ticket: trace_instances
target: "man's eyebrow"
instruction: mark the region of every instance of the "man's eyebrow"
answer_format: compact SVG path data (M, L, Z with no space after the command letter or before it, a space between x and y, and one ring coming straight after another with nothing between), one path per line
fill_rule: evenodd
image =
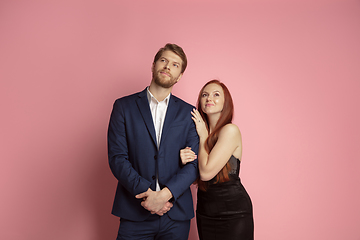
M169 62L170 62L172 61L163 56L162 56L158 59L161 60L159 59L164 59ZM174 64L177 64L181 66L181 63L179 62L173 61Z

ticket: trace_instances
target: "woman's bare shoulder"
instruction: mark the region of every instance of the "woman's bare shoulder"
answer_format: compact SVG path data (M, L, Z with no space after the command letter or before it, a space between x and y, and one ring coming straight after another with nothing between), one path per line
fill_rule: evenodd
M231 123L226 125L221 129L221 130L219 134L219 139L221 138L225 143L226 141L228 145L231 145L235 147L235 148L231 154L240 160L241 160L242 150L242 140L241 133L237 125Z
M237 125L233 124L234 123L231 123L227 124L223 127L222 128L219 133L220 134L228 135L236 137L238 136L241 137L241 133Z

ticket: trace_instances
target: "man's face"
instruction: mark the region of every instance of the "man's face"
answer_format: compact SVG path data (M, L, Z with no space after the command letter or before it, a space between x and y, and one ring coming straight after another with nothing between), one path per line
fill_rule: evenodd
M156 84L164 88L169 88L179 81L182 75L181 71L182 67L182 60L178 55L171 51L164 51L159 59L152 65L153 80Z

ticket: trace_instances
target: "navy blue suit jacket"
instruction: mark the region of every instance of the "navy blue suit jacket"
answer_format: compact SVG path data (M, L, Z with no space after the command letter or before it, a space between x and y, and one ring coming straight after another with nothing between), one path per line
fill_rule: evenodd
M197 160L182 166L180 155L180 150L188 146L197 154L199 141L195 125L190 117L193 106L172 95L170 97L162 132L159 150L157 144L155 131L147 95L146 89L141 92L115 100L110 119L108 133L108 154L111 171L118 180L118 184L114 201L112 213L121 218L137 221L142 221L150 216L150 212L142 207L140 199L136 199L135 195L144 192L149 188L156 190L156 173L158 173L158 180L161 188L167 186L173 196L173 206L167 215L174 220L187 220L194 217L194 211L190 186L196 179L198 175Z

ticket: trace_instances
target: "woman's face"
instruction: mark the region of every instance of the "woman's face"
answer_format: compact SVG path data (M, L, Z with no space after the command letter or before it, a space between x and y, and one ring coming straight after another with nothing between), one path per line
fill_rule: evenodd
M200 100L201 106L203 112L208 115L211 114L218 114L220 115L224 105L225 99L223 90L221 86L215 83L211 83L206 86L203 90L201 94Z

